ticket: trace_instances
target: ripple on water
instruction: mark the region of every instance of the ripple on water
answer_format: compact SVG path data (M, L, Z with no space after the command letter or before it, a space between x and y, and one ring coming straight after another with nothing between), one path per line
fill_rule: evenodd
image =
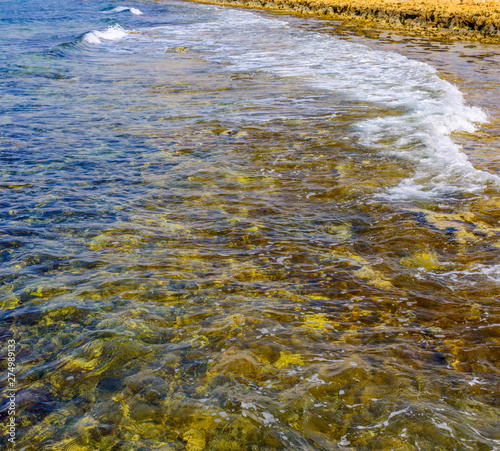
M0 88L9 95L0 101L11 119L0 123L2 143L0 197L1 335L16 338L18 362L18 446L28 449L180 449L195 450L264 449L493 449L498 443L497 427L499 288L497 259L500 240L498 192L490 185L474 192L452 189L447 195L408 197L386 195L409 179L420 182L414 172L433 162L414 163L415 158L390 153L405 135L384 137L383 127L369 133L369 124L400 124L412 105L391 105L356 94L345 95L292 73L295 54L275 52L270 68L257 65L264 53L274 51L267 38L254 48L244 47L249 22L279 36L307 44L301 29L248 12L233 30L224 18L240 14L198 5L157 5L152 10L141 4L142 15L135 17L132 8L103 13L123 17L122 30L132 30L154 10L158 27L183 18L181 36L203 29L185 42L148 24L113 41L75 47L64 57L43 52L42 61L56 61L67 80L18 73L16 92L3 77ZM460 111L474 111L430 69L393 55L382 64L399 63L419 69L432 83L418 93L434 99L451 95ZM346 53L346 42L314 35L325 46ZM78 29L104 30L111 25L93 21ZM233 37L216 36L217 25ZM371 54L366 68L384 54ZM455 140L449 139L452 152L460 152ZM255 65L243 70L237 61ZM110 5L97 5L99 14Z

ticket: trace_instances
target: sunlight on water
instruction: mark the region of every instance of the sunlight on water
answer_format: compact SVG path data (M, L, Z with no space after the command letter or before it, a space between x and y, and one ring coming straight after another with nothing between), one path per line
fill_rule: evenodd
M348 87L349 75L326 68L308 68L314 75L302 73L300 50L288 52L306 33L255 14L189 4L141 4L91 6L107 20L80 17L76 37L22 54L2 71L0 200L2 256L1 336L17 340L17 449L42 450L347 450L487 450L499 448L498 371L500 208L497 174L478 170L468 162L450 131L428 124L420 108L431 108L436 120L464 120L457 128L473 134L474 123L486 119L481 111L465 104L459 92L436 75L431 68L395 55L388 57L328 36L310 35L327 50L336 48L340 55L320 54L334 68L348 52L369 57L377 72L383 63L396 74L423 76L410 100L386 78L373 80L356 69L356 85ZM231 49L227 40L232 16L244 17L283 39L282 53L264 36L249 44L247 24L234 25ZM455 110L438 111L440 103L452 99ZM240 67L239 59L246 54L253 67ZM358 94L359 85L377 99ZM445 148L428 144L438 137Z

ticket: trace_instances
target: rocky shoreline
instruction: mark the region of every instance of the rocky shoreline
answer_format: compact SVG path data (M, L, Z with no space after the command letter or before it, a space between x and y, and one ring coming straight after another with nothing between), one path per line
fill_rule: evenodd
M500 42L500 0L348 0L191 0L201 3L263 9L302 16L317 17L334 20L352 20L370 22L380 27L402 30L417 30L429 35L445 36L454 40L467 39L476 39L494 42Z

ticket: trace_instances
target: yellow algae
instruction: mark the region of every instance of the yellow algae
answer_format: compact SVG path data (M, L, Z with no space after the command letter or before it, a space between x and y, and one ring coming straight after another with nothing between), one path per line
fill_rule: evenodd
M280 357L274 364L275 367L279 368L283 368L287 367L291 365L304 365L304 361L301 355L299 354L294 354L289 352L281 351L280 353Z
M231 217L226 219L226 221L232 224L235 224L239 222L245 221L246 218L242 216L233 216Z
M345 164L340 164L335 166L335 170L343 177L347 177L349 176L351 171L352 171L352 166L351 164L343 163Z
M102 362L100 358L103 351L104 343L100 340L95 340L88 343L81 347L73 354L62 359L65 363L62 369L68 371L79 371L84 370L89 371L98 367Z
M237 180L240 183L244 185L245 185L249 184L251 180L250 179L249 177L242 174L233 173L232 175L236 181Z
M253 378L259 373L261 364L249 353L245 352L233 353L225 353L214 366L207 372L207 376L210 378L214 377L220 374L230 376L241 376L249 378Z
M235 141L248 133L227 128L238 121L204 124L188 119L189 124L176 133L149 131L142 134L159 149L160 163L140 164L138 197L124 197L124 208L106 205L105 222L82 233L71 223L47 227L99 252L61 261L73 250L71 246L44 252L40 262L35 252L14 251L3 255L24 269L19 276L50 275L50 285L71 287L69 292L46 302L48 290L41 282L16 282L13 293L24 303L44 304L41 314L23 308L9 314L9 330L22 345L23 395L39 405L21 404L23 423L20 446L56 446L81 433L74 447L108 450L121 445L139 449L191 450L294 449L305 443L313 449L347 448L409 449L406 442L424 436L424 449L456 449L462 438L471 439L470 447L486 446L483 440L455 426L465 419L492 429L484 414L492 398L487 386L475 386L479 407L461 412L454 408L467 396L481 365L496 364L491 345L496 284L481 277L472 265L495 263L492 245L497 229L486 224L490 219L467 212L454 215L430 212L416 216L405 211L402 203L388 203L377 198L347 197L360 186L393 184L398 168L387 179L379 174L391 168L368 160L372 155L354 147L325 144L337 140L331 118L325 126L307 121L260 124L246 143ZM457 437L424 422L412 422L412 412L426 412L430 399ZM438 269L460 256L456 280L432 273L421 279L409 277L407 268ZM194 129L203 126L222 130L206 148L198 148L204 137ZM178 106L171 99L185 88L172 86L171 93L157 98L174 110ZM130 375L150 373L146 383L130 382ZM447 342L443 337L464 333L463 344ZM448 236L470 246L458 250L444 239ZM78 418L89 415L96 423L76 425ZM169 118L164 116L155 128L169 128ZM364 104L357 113L366 118L369 110ZM42 418L49 409L58 409L59 414ZM335 168L344 169L347 180L336 175ZM398 280L398 293L391 292L392 280ZM27 300L28 288L40 293ZM307 201L303 193L319 192ZM73 303L77 309L55 308ZM140 138L140 123L132 131ZM189 128L191 134L185 139L180 135ZM157 156L140 154L143 161ZM478 210L468 197L465 203Z
M356 339L359 338L359 330L356 328L352 328L344 330L343 330L339 338L339 342L350 343L355 342ZM348 322L350 318L355 321L359 318L358 312L357 310L353 310L349 319L346 317L346 319Z
M334 327L332 323L325 314L315 314L311 315L305 315L305 322L300 326L309 329L317 330L321 331L332 330Z
M140 219L142 223L147 224L153 225L162 228L171 233L178 234L190 234L191 232L189 228L185 224L173 221L167 218L166 216L157 214L153 214L145 218Z
M240 314L235 314L233 315L232 315L227 318L228 322L231 326L232 329L238 328L244 326L246 321L244 316Z
M388 280L384 278L382 274L374 270L368 266L363 266L358 270L353 273L358 277L362 279L367 279L368 283L379 288L385 289L389 289L393 288L392 283Z
M474 217L469 214L451 213L438 213L427 210L418 210L425 214L428 221L441 230L445 230L447 228L451 226L457 226L459 222L471 222Z
M243 217L247 217L249 213L249 211L247 207L242 207L238 209L238 211L239 215Z
M478 237L472 233L467 231L464 227L458 227L458 231L457 229L453 234L459 244L467 244L468 242L472 242L478 239Z
M235 130L231 129L228 129L221 132L220 133L221 135L226 136L234 136L237 132Z
M470 320L476 320L480 319L483 314L483 310L481 305L477 303L471 303L469 312L467 315L467 319Z
M194 348L203 348L209 345L210 341L205 335L200 335L196 333L195 333L190 341L190 345ZM177 366L176 362L173 366Z
M315 295L309 296L303 295L284 289L269 289L266 294L270 298L275 298L273 297L281 298L293 301L298 303L302 303L307 301L310 299L325 299L320 296L313 296Z
M96 358L101 356L103 352L105 343L103 340L97 339L98 340L93 340L89 342L84 345L79 349L81 353L85 355L88 358Z
M250 347L253 356L257 358L259 362L266 364L266 368L270 368L270 365L272 362L277 360L278 353L276 349L268 345L263 345L257 342Z
M83 358L69 358L66 364L62 368L63 370L70 371L78 371L85 370L89 371L95 369L100 363L100 361L96 359L92 360L88 360Z
M364 309L360 309L362 310L359 310L359 314L363 316L370 316L374 314L374 312L369 310Z
M206 444L205 432L201 430L192 428L187 431L183 434L183 439L187 442L186 449L188 451L201 451L205 448Z
M429 332L435 336L440 335L442 335L444 332L442 328L436 326L432 326L427 329L428 333Z
M279 269L274 270L274 276L269 274L269 270L264 267L255 264L247 263L245 264L234 265L228 273L228 278L233 278L237 280L263 280L275 278L280 277L276 274L286 275L285 268L281 265Z
M51 310L50 310L46 313L51 317L56 317L60 316L62 317L73 314L75 313L76 309L74 306L65 306L67 307L62 307Z
M2 300L1 308L4 310L11 309L19 305L20 301L19 297L10 295Z
M106 235L100 235L96 237L90 242L89 247L92 250L100 250L108 246L108 245L110 241L110 237Z
M323 254L321 260L326 260L341 261L346 263L351 266L358 266L370 264L367 260L360 256L346 251L337 250L329 253Z
M484 223L475 223L476 217L474 213L468 211L453 213L439 213L427 210L419 209L413 209L410 211L425 215L425 220L435 228L442 231L450 231L457 242L462 245L468 244L478 240L477 233L481 234L484 233L485 227Z
M44 290L42 286L39 286L35 291L31 291L29 294L33 296L40 297L44 297Z
M419 251L410 256L401 258L400 263L401 265L409 267L422 268L429 271L434 270L442 269L444 265L440 263L437 255L435 252Z
M496 227L492 227L492 226L481 221L476 221L474 224L476 233L482 234L480 233L485 233L487 237L494 237L500 235L500 228Z
M447 354L447 363L452 366L455 370L459 372L466 371L470 371L470 363L467 358L467 354L464 355L463 350L467 348L466 344L463 340L459 339L452 340L445 340L441 345L436 347L436 349L441 350Z
M327 227L326 231L330 234L334 235L338 238L344 240L346 240L352 236L352 225L350 224L341 224L343 225L334 226L332 225Z
M67 451L91 451L92 447L82 443L82 439L79 437L80 438L73 439L62 443L57 445L55 445L54 450Z

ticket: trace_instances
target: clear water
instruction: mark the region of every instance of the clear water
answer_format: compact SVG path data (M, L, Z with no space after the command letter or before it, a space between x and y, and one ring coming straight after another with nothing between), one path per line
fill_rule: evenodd
M495 121L482 103L466 104L460 91L429 65L300 26L300 20L181 2L94 2L45 0L0 2L0 141L1 337L5 356L8 339L17 340L17 449L34 450L326 450L335 449L368 450L500 449L499 407L500 181L498 169L462 145L475 142L483 155L498 155L497 143L482 131ZM0 411L5 425L8 403L4 395Z

